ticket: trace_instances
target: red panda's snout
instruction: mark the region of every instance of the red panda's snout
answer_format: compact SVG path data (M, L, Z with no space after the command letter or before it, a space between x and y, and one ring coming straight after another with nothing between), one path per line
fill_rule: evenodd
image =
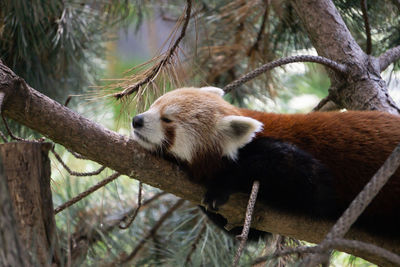
M221 89L213 87L206 87L204 88L184 88L174 90L162 96L156 100L149 110L134 117L132 121L132 136L140 145L149 150L166 152L171 155L181 160L191 163L200 157L202 158L211 156L214 158L225 156L235 159L238 149L250 142L257 132L262 129L262 123L252 118L241 116L239 110L222 99L223 92Z

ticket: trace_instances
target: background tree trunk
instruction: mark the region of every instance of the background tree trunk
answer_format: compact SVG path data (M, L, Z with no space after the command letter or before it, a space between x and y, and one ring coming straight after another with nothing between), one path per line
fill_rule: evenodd
M8 184L6 180L6 176L4 174L3 165L3 161L0 155L0 241L0 266L29 266L26 251L21 245L21 241L17 233L16 224L12 202L9 193Z
M50 143L19 142L17 143L8 143L0 145L0 153L2 160L2 164L7 181L16 221L17 232L25 250L30 252L30 257L34 265L41 266L50 266L52 262L59 263L59 252L55 224L50 183L50 161L48 157L48 152L51 147Z

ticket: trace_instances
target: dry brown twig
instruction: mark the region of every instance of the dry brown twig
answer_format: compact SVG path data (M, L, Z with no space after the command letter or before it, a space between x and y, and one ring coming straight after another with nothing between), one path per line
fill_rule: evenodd
M361 0L360 2L362 13L362 14L364 21L366 37L367 38L366 43L366 54L370 55L372 51L372 44L371 31L368 14L367 9L367 0Z
M269 10L270 0L266 0L264 1L265 5L265 9L263 14L261 23L260 28L257 35L255 43L251 46L247 53L248 57L249 56L255 51L258 51L261 40L262 41L267 19L269 15Z
M16 135L14 135L9 127L9 126L4 116L3 115L2 113L1 115L2 119L6 129L9 135L13 140L20 141L30 141L25 139L15 136Z
M138 193L137 208L133 210L133 212L126 215L123 221L120 222L119 227L121 229L125 229L129 228L132 223L135 219L142 204L142 191L143 183L141 182L139 182L138 189Z
M192 2L191 0L187 0L187 4L183 23L180 35L178 37L173 44L164 55L159 62L152 67L147 73L144 78L137 82L131 85L126 88L121 92L116 93L113 95L116 99L120 99L126 96L130 95L139 90L139 88L151 82L156 78L160 71L163 67L170 63L171 59L176 52L179 45L186 33L187 28L190 20L191 14Z
M90 194L96 191L102 187L113 181L121 175L117 172L115 172L107 178L103 180L97 184L91 187L87 190L79 194L56 208L55 207L54 213L56 214L60 212L78 202Z
M168 218L172 215L175 210L182 206L185 201L184 199L179 199L174 205L163 214L157 222L151 229L145 237L141 239L139 243L130 254L126 256L124 255L119 259L115 262L110 265L110 266L114 266L128 263L129 262L136 256L139 251L143 246L150 238L152 236L155 234L166 220Z
M56 152L55 153L54 144L53 146L51 149L51 150L55 157L59 162L65 169L70 175L81 177L88 176L94 176L99 174L107 167L103 166L102 166L97 170L90 172L78 172L71 170L68 166L62 159L60 155ZM73 155L75 156L74 153Z
M354 248L365 251L372 254L378 254L394 264L400 265L400 256L378 246L355 240L349 240L340 238L336 238L328 241L325 243L325 247L323 248L319 246L300 246L295 248L291 248L276 252L272 255L264 256L258 258L253 261L252 265L254 265L265 262L273 258L280 257L292 254L300 254L319 253L323 253L327 249L334 249L339 247Z

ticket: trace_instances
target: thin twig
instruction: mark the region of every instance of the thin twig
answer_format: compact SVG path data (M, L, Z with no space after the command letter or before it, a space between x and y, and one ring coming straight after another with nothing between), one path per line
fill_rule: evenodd
M70 169L65 162L61 159L60 155L56 152L55 153L54 145L51 149L52 152L56 158L65 169L70 175L82 177L87 176L94 176L99 174L107 167L103 166L102 166L98 169L94 171L90 172L77 172Z
M7 137L6 137L2 131L0 131L0 135L4 142L4 143L8 143Z
M384 53L379 56L379 60L380 70L382 72L391 64L400 59L400 44L399 46L392 48L388 50Z
M341 239L334 239L327 242L327 246L331 248L336 248L343 247L348 248L355 249L366 252L369 254L377 255L385 259L385 260L389 261L398 266L400 266L400 256L387 250L375 245L355 240Z
M367 9L367 0L361 0L360 3L362 12L363 20L364 18L365 31L367 40L366 45L366 54L370 55L372 51L372 46L371 31L370 27L368 14Z
M169 49L162 59L157 64L153 66L149 74L144 78L140 81L129 87L120 92L114 94L114 97L118 99L130 95L138 90L142 86L152 81L155 77L159 71L164 65L168 64L186 33L187 28L191 15L191 10L192 4L191 0L187 0L186 12L183 26L182 27L181 32L179 36L175 41L173 45Z
M240 241L240 243L238 249L234 258L233 265L234 267L238 266L239 261L242 253L246 244L251 224L252 217L260 184L259 181L255 180L253 184L252 189L247 207L246 211L245 220L241 235L237 237Z
M266 22L269 14L269 0L266 0L265 3L265 8L260 27L256 40L254 44L249 50L247 54L248 56L252 54L253 51L257 51L259 49L259 45L262 39L263 34L265 29Z
M6 129L9 135L13 140L20 141L28 141L28 140L18 137L14 135L9 127L7 122L3 114L1 114L2 118L3 121Z
M127 215L124 219L124 220L120 222L119 227L121 229L125 229L129 228L132 223L135 219L142 204L142 182L139 182L138 189L138 194L137 207L132 213Z
M253 261L252 265L256 265L267 261L271 259L288 255L293 254L298 254L315 253L319 252L321 250L319 247L315 246L309 247L311 246L301 246L299 247L286 249L284 250L278 251L271 255L263 256L257 258Z
M346 66L329 59L320 56L304 55L294 56L283 58L267 63L236 80L224 87L224 91L227 93L236 88L260 75L265 72L270 70L276 67L287 64L297 62L312 62L319 63L328 67L340 73L345 74L347 70Z
M91 187L87 190L79 194L75 197L64 203L56 208L55 207L54 213L56 214L60 212L68 207L72 206L72 205L81 200L90 194L96 191L114 180L120 176L120 175L117 171L110 176L97 184Z
M82 155L71 150L67 149L69 153L70 152L75 158L79 159L83 159L85 160L88 158L84 156L82 156Z
M355 240L351 240L339 238L337 239L330 240L325 243L324 247L318 246L300 246L295 248L291 248L283 250L276 252L272 255L264 256L258 258L253 261L252 265L260 264L274 258L294 254L325 253L323 252L327 249L345 248L361 250L370 254L377 255L395 264L400 265L400 256L387 250L372 244L367 243Z
M171 208L166 211L148 233L139 243L131 253L127 256L123 258L118 260L118 264L123 264L127 263L132 260L143 246L150 238L150 237L154 235L166 220L168 218L172 215L174 211L178 209L183 204L185 200L183 199L179 199Z
M169 22L173 22L175 23L179 21L179 18L170 17L167 15L165 13L164 9L161 8L160 11L160 16L162 20ZM203 1L202 3L201 2L202 6L203 7L196 9L196 11L191 14L191 18L195 17L201 13L202 12L207 10L207 7L205 3Z
M69 95L66 100L64 104L64 106L66 106L67 107L69 103L72 98L72 95Z

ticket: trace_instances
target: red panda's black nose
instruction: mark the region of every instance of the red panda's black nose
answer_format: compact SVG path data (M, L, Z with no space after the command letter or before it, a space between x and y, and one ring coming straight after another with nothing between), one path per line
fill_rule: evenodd
M143 126L144 122L143 115L138 115L134 117L132 123L133 128L141 128Z

